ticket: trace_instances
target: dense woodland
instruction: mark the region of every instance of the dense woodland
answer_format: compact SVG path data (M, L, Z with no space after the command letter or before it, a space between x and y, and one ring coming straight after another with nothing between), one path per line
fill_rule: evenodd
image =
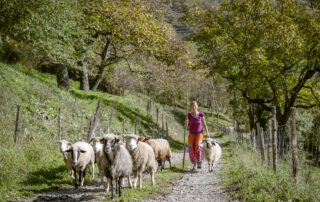
M229 117L234 127L246 134L252 134L258 123L267 132L268 120L272 118L274 109L274 119L277 123L279 154L280 159L286 161L292 148L290 122L292 107L297 108L296 121L299 155L303 157L303 164L316 168L320 166L319 158L320 150L320 89L320 5L319 1L287 0L236 0L232 1L208 0L67 0L1 0L0 5L0 56L1 68L0 75L2 92L0 96L1 112L0 124L7 126L1 128L0 154L8 161L16 150L11 148L15 141L4 137L13 134L16 118L16 105L22 105L27 111L24 117L31 117L36 113L45 113L44 118L49 122L57 117L59 105L74 106L62 115L78 121L79 125L90 120L90 116L79 118L83 112L94 111L97 104L90 100L75 102L72 97L101 100L107 106L112 106L118 109L117 130L126 119L133 128L138 126L133 114L123 113L130 108L128 103L120 99L135 99L136 95L144 96L155 103L159 103L158 107L178 109L182 115L186 107L186 95L191 100L196 100L212 119L212 131L219 132L225 124L219 124L220 118ZM42 112L37 105L29 104L34 97L39 97L39 103L52 98L44 91L56 93L56 86L61 89L58 96L47 102L56 111ZM18 72L34 77L46 83L47 87L42 86L34 89L19 89L36 84L19 80L28 80ZM158 125L158 110L157 121L149 119L144 113L139 114L142 130L151 130L155 121ZM49 127L39 124L37 131L51 134L50 138L55 139L55 123L48 123ZM5 193L13 185L7 182L16 177L17 173L11 175L7 173L9 177L5 181L1 193ZM174 127L175 133L182 132L183 114ZM0 166L0 170L13 169L20 162L13 162ZM40 119L24 122L25 127L34 124ZM110 120L113 113L111 109L104 115ZM25 144L21 146L27 152L33 150ZM309 184L311 170L305 180ZM8 65L18 65L14 70ZM132 108L141 106L134 102ZM30 171L39 168L30 166ZM19 84L12 82L15 77ZM175 139L181 142L181 136ZM11 118L5 118L10 113Z

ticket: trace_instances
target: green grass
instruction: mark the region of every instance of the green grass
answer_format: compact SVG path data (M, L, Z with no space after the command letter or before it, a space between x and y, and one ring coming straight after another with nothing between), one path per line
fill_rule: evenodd
M110 131L121 135L123 120L125 120L125 132L130 133L134 132L136 121L140 122L139 135L151 136L151 129L156 122L157 109L159 110L158 125L162 128L162 116L164 116L164 126L167 121L169 129L169 142L173 152L183 147L183 125L185 118L185 109L164 105L152 101L151 117L147 116L146 107L147 101L151 98L142 94L127 93L123 96L116 96L100 92L86 92L79 90L79 82L70 81L70 91L57 89L56 76L39 72L33 69L20 65L9 65L0 62L0 165L0 198L4 200L19 200L29 196L34 196L38 193L63 187L72 187L67 170L64 164L62 156L55 142L58 138L57 119L59 106L61 110L61 120L62 138L72 142L81 141L86 141L89 121L91 116L95 111L98 100L102 100L101 121L102 125L101 130L96 131L96 136L101 136L106 129L106 123L112 112L113 117ZM166 170L157 175L157 189L150 188L134 191L129 191L123 196L129 198L141 198L164 192L167 182L174 179L181 174L177 168L170 171ZM17 144L14 144L14 135L17 104L21 107L20 123ZM151 182L145 181L146 185Z
M223 170L223 174L225 178L225 184L227 188L231 193L232 197L235 198L246 201L319 201L320 186L320 169L302 166L300 170L300 177L299 182L296 186L291 175L292 171L291 162L279 162L279 172L275 173L267 165L263 165L258 155L247 149L244 145L239 145L235 143L231 143L229 147L226 149L225 157L227 163ZM312 179L307 185L305 181L307 173L311 169Z
M61 118L62 138L72 142L81 141L86 141L86 138L90 116L94 113L98 100L102 100L102 110L101 114L102 130L95 133L99 137L106 128L106 122L113 112L111 132L121 134L123 120L125 120L125 132L129 133L134 132L136 120L140 121L139 134L151 137L150 129L156 121L156 108L159 108L160 116L164 115L164 120L168 122L169 130L169 141L173 151L182 148L183 132L182 123L177 122L172 107L164 106L152 101L152 112L151 117L147 117L146 104L149 97L139 94L127 94L122 97L99 92L84 92L79 90L79 82L71 81L71 88L69 92L57 88L56 76L39 72L33 69L19 65L11 65L0 63L0 162L0 198L7 200L14 200L22 197L35 195L37 193L63 186L72 186L69 182L69 177L57 145L55 142L58 138L57 133L57 124L58 108L61 107ZM21 110L18 143L14 144L14 135L17 105L21 105Z

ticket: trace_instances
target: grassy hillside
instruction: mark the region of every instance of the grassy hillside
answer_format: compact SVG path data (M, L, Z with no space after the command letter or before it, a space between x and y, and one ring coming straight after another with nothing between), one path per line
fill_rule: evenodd
M153 101L152 106L152 118L148 117L146 110L148 96L128 94L124 97L114 96L98 92L84 92L79 90L79 83L71 80L71 91L67 92L57 88L55 76L42 73L30 68L19 65L9 65L0 63L0 146L0 197L8 199L24 196L56 187L69 181L63 160L56 143L58 131L57 122L58 108L61 107L61 118L62 138L73 142L82 140L86 142L90 116L94 113L98 100L102 100L101 121L101 129L96 131L96 136L101 136L106 129L106 123L112 112L111 132L118 133L122 132L123 120L125 120L125 133L134 132L136 121L140 123L139 135L151 135L150 129L156 121L156 108L159 108L160 117L164 116L164 120L168 122L170 141L173 151L182 147L183 131L182 125L184 114L184 110L158 104ZM17 105L21 106L21 112L18 141L14 145L14 136Z

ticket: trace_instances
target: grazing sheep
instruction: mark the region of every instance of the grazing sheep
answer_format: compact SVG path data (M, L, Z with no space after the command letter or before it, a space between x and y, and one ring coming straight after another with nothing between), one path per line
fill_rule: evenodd
M151 177L151 183L153 187L155 185L154 176L156 171L155 158L154 152L151 146L143 142L139 141L138 140L138 136L133 134L129 135L123 135L126 139L126 147L128 150L132 158L133 162L134 185L135 189L137 185L137 180L139 177L139 187L142 188L142 172L145 170L149 172Z
M63 159L66 165L68 170L69 170L70 178L70 180L72 183L73 177L72 160L72 157L70 153L66 152L71 147L67 144L71 144L71 143L65 140L60 140L56 142L59 143L60 147L60 151L63 155Z
M132 159L130 154L123 144L121 144L119 139L116 137L105 137L101 139L101 143L103 144L103 171L104 175L108 178L108 182L110 182L112 195L112 199L114 198L113 185L113 179L115 180L116 184L116 193L118 193L120 198L122 195L121 188L122 184L122 180L124 177L128 177L129 186L131 187L131 184L130 175L132 171Z
M144 137L140 136L138 140L146 143L150 145L153 149L155 156L155 161L156 159L158 163L158 167L157 170L161 169L161 172L164 167L165 161L166 160L168 161L170 165L170 170L171 168L171 159L172 155L171 151L170 146L167 140L163 139L149 139L146 137Z
M205 160L208 161L209 167L209 172L213 172L213 167L214 163L218 161L221 156L222 153L221 148L217 142L211 138L208 138L204 140L204 144L203 153Z
M83 186L83 184L85 177L87 167L88 167L90 163L92 167L92 181L94 178L94 162L95 158L93 149L91 145L85 142L76 142L78 143L70 144L69 143L70 149L67 150L67 152L70 152L72 156L72 167L74 172L75 182L75 188L78 188L77 176L77 172L75 171L79 170L79 178L80 186Z

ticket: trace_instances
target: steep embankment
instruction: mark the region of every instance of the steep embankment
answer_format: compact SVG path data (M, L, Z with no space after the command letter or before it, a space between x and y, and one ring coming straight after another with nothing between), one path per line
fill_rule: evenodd
M142 95L128 94L124 97L114 96L98 92L84 92L79 90L79 83L71 80L71 88L69 92L58 89L56 83L56 79L54 75L45 74L21 65L9 65L0 63L0 162L0 197L6 200L32 195L38 192L55 189L62 186L72 186L56 142L58 138L58 109L61 109L61 137L73 142L87 140L88 128L91 116L94 114L98 100L102 101L95 133L99 137L106 129L107 121L111 119L111 131L120 134L123 130L123 122L125 132L134 132L137 122L137 128L140 135L151 135L151 129L156 121L156 109L159 108L159 117L164 116L164 122L168 122L170 145L175 149L181 148L183 128L180 122L184 120L183 110L167 106L162 106L156 102L152 102L152 111L151 116L147 116L146 107L149 97ZM14 140L17 106L20 106L20 113L17 141L15 144ZM159 122L160 128L163 123Z

